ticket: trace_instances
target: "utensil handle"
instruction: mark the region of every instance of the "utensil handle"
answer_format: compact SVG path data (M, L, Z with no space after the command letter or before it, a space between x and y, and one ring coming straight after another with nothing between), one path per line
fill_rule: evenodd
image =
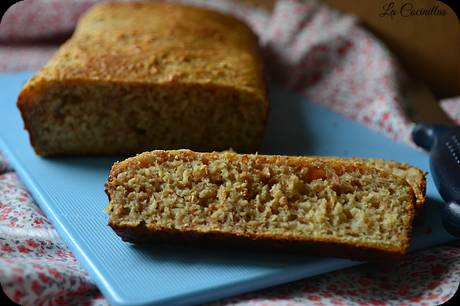
M460 126L455 125L431 124L418 124L412 134L413 139L416 144L430 151L430 168L434 183L441 196L447 203L443 210L442 219L444 227L448 233L460 239Z
M444 227L448 233L458 238L460 238L460 200L455 200L447 203L443 210L442 215L442 222Z

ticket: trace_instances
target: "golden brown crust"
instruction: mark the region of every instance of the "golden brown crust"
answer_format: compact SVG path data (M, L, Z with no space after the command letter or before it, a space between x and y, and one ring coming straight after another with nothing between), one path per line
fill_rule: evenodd
M174 246L184 246L214 249L218 248L223 249L248 251L265 253L294 254L310 256L319 256L335 258L345 258L357 261L369 261L383 263L401 263L406 252L393 250L388 250L384 251L358 244L349 244L332 240L311 240L305 241L280 237L268 237L227 233L208 232L204 233L191 230L185 231L179 231L174 229L156 228L147 228L144 224L134 227L117 225L109 220L109 225L116 234L121 237L123 241L138 244L148 244L155 245L168 244Z
M234 88L241 88L259 95L265 95L263 90L265 82L257 38L246 24L236 19L210 10L171 3L132 3L105 3L95 6L81 18L72 38L59 50L51 62L46 65L44 72L34 78L56 79L97 80L154 84L191 82L204 85L217 82L219 85Z
M345 258L364 261L399 262L410 244L415 198L415 194L407 182L387 172L358 163L345 163L333 160L327 161L315 158L235 154L231 153L198 153L187 150L146 152L137 156L115 164L106 183L106 192L110 201L107 211L110 215L109 226L125 241L136 243L163 243L205 246L210 244L214 247L229 247L247 250L267 250L275 252L287 252Z
M200 151L225 150L232 146L243 152L254 152L260 144L268 115L267 87L261 54L257 38L248 26L235 18L204 9L169 3L143 2L144 3L105 3L95 6L82 16L71 39L64 43L47 65L28 81L19 95L17 103L36 152L41 155L72 154L133 154L152 149L190 148Z

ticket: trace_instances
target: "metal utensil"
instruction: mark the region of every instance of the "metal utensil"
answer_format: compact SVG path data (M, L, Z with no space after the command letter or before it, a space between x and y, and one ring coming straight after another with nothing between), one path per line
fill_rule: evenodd
M460 126L453 124L449 117L444 113L435 98L424 84L419 83L415 83L410 89L411 106L418 109L414 110L418 115L417 121L419 122L415 127L412 133L413 141L419 146L429 151L430 157L430 168L434 183L441 196L446 202L442 215L442 223L447 232L455 237L460 238Z

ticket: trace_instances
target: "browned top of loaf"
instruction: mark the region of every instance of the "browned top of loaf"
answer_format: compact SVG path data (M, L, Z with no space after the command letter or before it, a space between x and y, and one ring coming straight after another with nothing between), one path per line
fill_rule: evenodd
M264 97L265 79L257 38L247 25L235 18L205 9L170 3L105 3L94 6L82 16L73 35L57 52L47 65L32 79L31 83L49 80L69 79L91 81L103 81L150 84L177 84L182 83L229 87Z

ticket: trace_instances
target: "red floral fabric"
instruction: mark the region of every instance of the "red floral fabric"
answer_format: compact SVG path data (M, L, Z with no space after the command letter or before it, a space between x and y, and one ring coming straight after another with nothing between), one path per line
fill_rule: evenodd
M413 146L410 135L413 125L407 117L405 101L400 93L407 80L396 59L373 35L360 27L354 17L342 14L314 0L280 0L272 12L226 1L186 0L180 2L207 7L237 16L248 23L259 36L266 55L270 75L274 80L314 101L407 145ZM0 152L0 281L3 290L12 301L22 305L108 305L106 301L42 212ZM407 254L403 263L394 265L366 264L321 275L286 284L209 303L206 305L250 305L254 306L309 305L438 305L450 299L458 289L460 272L460 243L456 241ZM13 5L3 17L0 26L0 73L39 69L49 60L60 44L72 31L80 15L92 5L102 0L27 0ZM454 97L439 102L455 122L460 122L460 98Z
M78 262L70 251L17 177L15 173L7 164L0 151L0 282L4 291L10 299L22 305L62 305L79 304L98 305L97 301L105 301Z

